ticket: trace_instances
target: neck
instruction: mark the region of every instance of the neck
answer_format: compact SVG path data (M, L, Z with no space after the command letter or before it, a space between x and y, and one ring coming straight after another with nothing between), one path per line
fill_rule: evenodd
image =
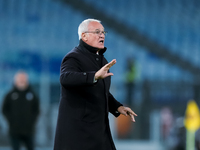
M82 46L92 53L101 55L105 52L107 48L105 46L104 49L100 49L95 47L93 47L89 45L81 39L79 45L80 46Z

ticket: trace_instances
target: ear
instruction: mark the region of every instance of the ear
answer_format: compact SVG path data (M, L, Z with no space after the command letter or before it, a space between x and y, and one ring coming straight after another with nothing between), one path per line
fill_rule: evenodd
M81 34L82 40L87 41L87 34L85 33L83 33Z

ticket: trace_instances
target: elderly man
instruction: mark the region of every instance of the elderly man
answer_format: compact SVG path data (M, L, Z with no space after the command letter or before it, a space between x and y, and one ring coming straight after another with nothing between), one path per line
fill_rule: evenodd
M104 46L105 34L104 28L99 20L91 19L86 19L79 26L78 31L80 44L71 51L63 58L61 66L60 78L61 88L61 96L55 140L54 146L54 150L114 150L116 149L112 139L109 125L108 114L110 111L116 118L121 114L126 116L129 115L134 123L136 114L129 108L124 106L115 99L109 91L111 78L113 74L108 71L116 63L115 59L108 63L103 54L106 50Z
M21 71L17 72L14 78L14 86L12 90L8 92L8 93L5 97L3 104L3 113L5 116L9 124L9 132L11 143L13 150L19 150L21 144L24 144L27 149L28 150L33 150L34 148L34 140L33 142L34 134L34 129L39 113L39 101L36 95L35 95L28 82L28 77L26 73Z

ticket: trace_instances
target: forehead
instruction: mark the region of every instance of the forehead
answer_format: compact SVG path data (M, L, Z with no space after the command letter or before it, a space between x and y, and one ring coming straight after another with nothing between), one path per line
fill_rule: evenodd
M19 73L15 76L15 80L27 79L27 75L24 73Z
M104 28L102 24L98 22L93 22L95 21L91 22L90 22L88 26L88 30L94 30L99 29L103 30Z

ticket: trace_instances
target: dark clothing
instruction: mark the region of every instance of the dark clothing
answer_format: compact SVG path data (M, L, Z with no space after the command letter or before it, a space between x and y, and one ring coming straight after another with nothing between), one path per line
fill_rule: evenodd
M127 83L125 84L126 88L126 93L127 91L126 99L126 103L128 106L132 106L132 101L133 95L135 84L133 83Z
M27 147L27 150L32 150L34 149L33 136L18 135L11 135L10 137L12 148L13 146L13 150L20 150L20 147L22 143L26 146L24 147Z
M23 91L18 90L15 86L5 97L3 104L3 113L7 120L9 125L9 133L11 137L29 137L33 136L34 132L35 123L39 113L39 101L37 97L34 93L30 87Z
M99 80L94 84L94 77L96 72L103 66L108 63L102 54L105 52L106 48L100 51L98 56L96 53L97 49L88 45L81 40L80 39L80 44L67 54L64 58L61 65L60 81L61 85L61 99L59 108L59 112L55 139L54 150L116 150L111 135L109 124L108 115L109 112L115 116L119 116L119 113L116 112L118 107L122 105L117 101L115 99L109 91L111 79L111 77Z
M126 85L125 83L127 93L126 100L127 105L132 106L132 100L134 92L135 83L136 73L136 69L135 64L133 59L129 58L127 60L127 64L126 79Z

